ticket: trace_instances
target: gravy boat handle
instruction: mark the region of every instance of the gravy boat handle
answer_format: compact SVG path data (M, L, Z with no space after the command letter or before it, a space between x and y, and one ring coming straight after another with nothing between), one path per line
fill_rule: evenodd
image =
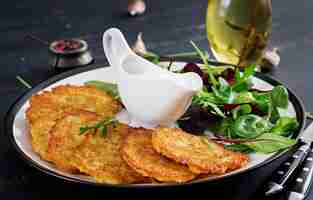
M115 28L111 28L104 32L103 37L103 46L104 52L107 58L110 65L113 66L120 66L122 61L123 60L130 54L134 54L128 44L125 38L119 29Z

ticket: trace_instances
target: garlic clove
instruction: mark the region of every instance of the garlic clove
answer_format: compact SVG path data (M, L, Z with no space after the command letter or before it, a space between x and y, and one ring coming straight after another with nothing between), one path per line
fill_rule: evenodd
M142 38L142 34L141 32L137 35L137 39L136 41L132 47L132 49L135 53L139 55L143 55L147 54L147 50L144 42Z

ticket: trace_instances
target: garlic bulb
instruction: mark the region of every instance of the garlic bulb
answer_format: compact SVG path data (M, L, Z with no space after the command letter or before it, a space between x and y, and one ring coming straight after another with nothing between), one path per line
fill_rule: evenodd
M260 66L261 71L270 71L274 68L278 66L280 62L280 57L279 53L278 48L274 47L276 48L274 48L270 50L265 50L263 54L262 60Z
M128 11L131 16L140 15L144 13L146 9L146 6L144 1L142 0L129 0L128 3Z

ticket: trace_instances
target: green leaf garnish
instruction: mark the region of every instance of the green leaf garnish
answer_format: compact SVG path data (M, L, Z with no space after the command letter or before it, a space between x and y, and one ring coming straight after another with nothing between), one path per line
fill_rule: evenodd
M295 131L296 131L299 125L299 124L296 118L294 117L281 117L276 123L274 127L271 129L271 133L284 136L288 136Z
M234 92L233 94L232 90L227 81L220 77L219 80L219 85L218 90L216 87L212 86L212 89L215 96L220 102L224 104L228 103L232 103L232 102L234 98Z
M249 81L249 79L253 74L255 70L256 66L257 65L253 64L245 68L243 73L240 73L239 69L237 68L235 72L235 78L236 82L232 87L233 90L237 92L243 91L247 91L251 86L251 81Z
M280 85L281 86L276 86L272 91L271 93L272 97L272 102L274 106L282 108L287 108L288 104L288 92L286 88Z
M208 59L208 54L205 53L201 50L200 49L193 41L190 41L191 45L193 46L205 65L205 66L209 66L207 59ZM208 67L206 72L208 73L210 81L213 85L213 86L217 86L218 83L213 74L209 69Z
M281 86L276 86L270 93L269 98L269 102L268 106L269 106L267 118L269 120L273 123L275 123L281 116L279 110L279 108L285 109L288 107L288 103L289 99L288 92L286 88L280 85Z
M93 132L91 133L96 134L100 129L100 133L102 137L105 137L107 135L107 131L108 125L113 125L114 128L117 121L117 120L113 118L108 118L104 120L97 123L93 125L89 125L80 127L80 131L79 134L81 135L85 134L89 132Z
M255 138L264 133L270 130L272 127L271 123L268 121L259 116L252 114L249 114L241 116L237 119L236 119L233 125L232 130L234 134L241 138L249 138L247 139Z
M248 104L242 104L244 105L240 105L232 110L231 112L232 112L233 119L236 119L241 116L251 113L252 109L250 105Z
M296 140L281 136L270 133L266 133L257 138L260 140L258 141L254 141L243 143L245 144L250 148L257 152L266 153L271 153L288 148L296 144Z
M118 91L117 84L114 84L106 82L94 80L90 81L88 81L84 83L85 85L89 86L93 86L100 90L104 91L105 92L111 96L116 99L119 99L119 95Z

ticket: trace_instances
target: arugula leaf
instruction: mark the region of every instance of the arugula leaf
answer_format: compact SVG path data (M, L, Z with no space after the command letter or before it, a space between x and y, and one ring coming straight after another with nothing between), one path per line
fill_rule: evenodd
M191 44L195 49L198 54L201 58L203 62L206 66L210 66L209 65L207 61L208 57L208 54L203 52L203 50L202 52L198 46L197 48L197 45L192 41L190 41ZM213 85L214 86L216 86L218 83L213 74L211 71L207 70L206 72L208 73L210 81ZM209 69L208 67L207 69Z
M209 109L209 108L213 109L211 111L215 114L219 116L224 118L226 117L224 114L218 106L220 103L221 105L224 103L219 100L221 99L216 98L216 96L212 93L207 92L203 90L198 93L198 94L193 97L192 103L195 105L201 106L203 108Z
M236 119L233 125L232 130L234 134L241 138L245 138L250 139L255 138L264 133L265 132L269 131L272 127L271 123L263 118L253 114L249 114L241 116L237 119Z
M299 124L296 118L294 117L281 117L276 123L274 127L272 128L270 132L274 134L285 136L287 136L294 132L297 128L298 128Z
M235 108L231 111L233 118L234 119L236 120L239 116L241 116L251 113L252 109L250 105L248 104L244 104L242 105L241 105Z
M269 133L266 133L260 136L259 136L257 141L247 142L243 144L247 145L250 148L257 152L264 153L271 153L288 148L296 144L296 140L285 137L282 136Z
M272 90L271 94L272 98L272 102L275 107L285 108L285 110L288 106L288 92L286 88L280 85L281 86L277 86Z
M101 81L93 80L92 81L88 81L84 83L85 85L89 86L93 86L100 90L101 90L107 93L111 96L116 99L119 99L119 95L118 91L117 84L114 84Z
M253 85L251 80L249 78L248 80L241 82L232 86L233 91L237 92L248 91L252 86Z
M193 103L195 104L202 105L206 102L210 102L216 104L222 104L222 102L216 98L214 94L209 92L207 92L203 90L201 90L198 94L193 97Z
M227 81L220 77L219 80L219 88L217 89L216 87L212 86L212 89L214 94L216 98L220 100L223 104L228 103L232 103L232 102L234 98L234 93L233 93L231 88Z
M241 79L245 80L247 79L254 74L255 69L257 65L255 64L251 64L251 65L245 68L243 75L241 78Z
M250 79L249 81L250 78L253 74L256 67L256 64L253 64L245 68L243 73L241 74L239 70L240 69L236 69L235 74L235 78L236 82L232 87L233 91L234 91L238 92L247 90L251 87L252 83Z
M269 98L269 102L268 106L269 106L268 116L267 118L273 123L274 123L279 119L281 115L280 116L279 108L281 108L286 109L288 106L289 97L288 96L288 92L286 88L282 86L276 86L271 92Z

